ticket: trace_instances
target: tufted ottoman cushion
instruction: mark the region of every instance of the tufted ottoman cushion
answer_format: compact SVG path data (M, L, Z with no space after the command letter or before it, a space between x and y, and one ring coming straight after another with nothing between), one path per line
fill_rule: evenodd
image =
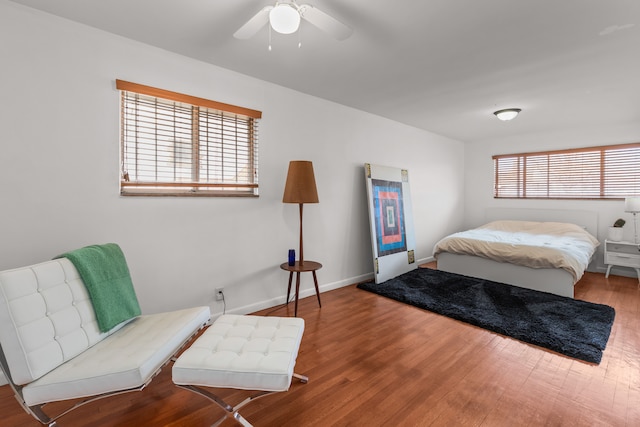
M300 318L290 318L235 315L222 315L178 359L173 366L172 375L175 384L278 392L289 390L298 352L304 329L304 320Z

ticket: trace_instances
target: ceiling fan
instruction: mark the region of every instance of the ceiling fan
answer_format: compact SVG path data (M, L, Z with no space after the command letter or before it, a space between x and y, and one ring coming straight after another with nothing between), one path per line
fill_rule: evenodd
M344 24L322 11L310 5L298 5L295 0L287 1L283 1L277 0L273 6L266 6L250 19L234 33L234 37L240 39L248 39L254 35L268 23L271 25L272 29L281 34L290 34L296 32L299 27L301 18L318 28L324 31L336 39L341 41L347 38L352 34L353 30Z

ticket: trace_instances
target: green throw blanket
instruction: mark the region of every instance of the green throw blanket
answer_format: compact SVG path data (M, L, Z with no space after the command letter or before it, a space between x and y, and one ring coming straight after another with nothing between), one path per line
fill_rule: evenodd
M129 271L123 252L117 244L110 243L102 245L92 245L66 253L57 258L65 257L69 259L77 269L89 293L96 316L100 332L105 332L124 321L140 315L141 311L133 286Z

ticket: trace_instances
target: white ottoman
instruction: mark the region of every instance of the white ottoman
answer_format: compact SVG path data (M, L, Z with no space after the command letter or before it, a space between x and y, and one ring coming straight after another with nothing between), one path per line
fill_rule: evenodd
M293 375L305 384L309 379L293 372L304 329L304 319L298 318L231 315L223 315L214 322L175 362L172 369L173 382L179 386L208 398L228 412L213 425L221 424L228 415L246 426L252 426L237 411L254 400L272 393L289 390ZM260 391L233 407L211 392L200 387L245 389Z

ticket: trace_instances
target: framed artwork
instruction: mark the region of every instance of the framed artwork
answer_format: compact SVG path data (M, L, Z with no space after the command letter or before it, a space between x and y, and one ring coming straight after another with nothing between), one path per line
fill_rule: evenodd
M375 280L377 284L416 268L415 259L415 243L408 172L408 170L365 163L365 174L366 180Z

